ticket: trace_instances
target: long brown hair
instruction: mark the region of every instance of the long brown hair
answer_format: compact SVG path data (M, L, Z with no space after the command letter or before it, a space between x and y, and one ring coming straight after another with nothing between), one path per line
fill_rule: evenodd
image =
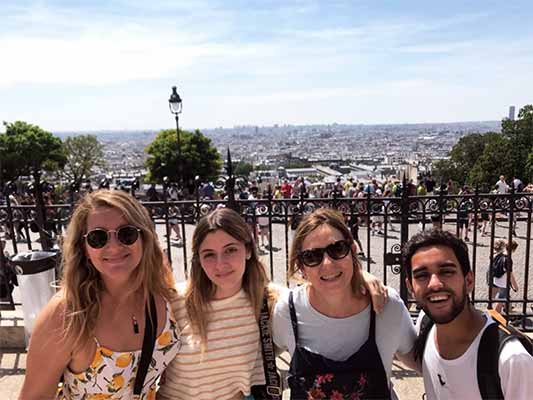
M320 226L327 225L334 229L338 230L342 234L343 238L351 243L355 243L353 237L349 229L345 223L342 215L336 210L325 208L321 208L305 216L299 224L294 236L290 251L289 259L288 278L295 280L300 280L298 276L303 267L298 260L298 255L302 248L302 243L308 235ZM351 282L352 291L355 295L360 294L360 287L362 282L361 265L352 249L351 253L353 262L353 274Z
M199 248L208 234L218 230L222 230L240 242L244 243L246 249L250 255L246 262L242 283L242 287L251 302L252 308L257 319L259 318L263 296L268 280L264 266L258 257L252 235L245 221L234 211L228 208L220 208L203 217L198 223L194 232L192 242L192 262L190 274L185 292L185 305L193 332L200 337L202 351L207 348L207 334L209 303L214 298L216 287L204 271L200 263Z
M158 295L170 299L175 292L175 282L166 257L160 247L153 223L146 209L135 199L127 193L117 190L98 190L83 197L74 212L68 226L63 246L63 276L61 285L65 306L64 329L64 336L73 341L75 347L84 345L91 337L100 313L102 292L105 288L100 274L86 257L84 236L87 232L87 222L89 214L98 208L106 208L115 209L121 212L128 223L138 227L141 231L143 253L139 264L132 274L131 293L141 289L146 303L149 294Z

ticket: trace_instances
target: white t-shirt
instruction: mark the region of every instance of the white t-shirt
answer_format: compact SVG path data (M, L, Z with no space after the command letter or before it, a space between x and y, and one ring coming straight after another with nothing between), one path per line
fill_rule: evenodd
M370 305L358 314L345 318L332 318L319 313L309 302L306 286L302 285L293 289L293 297L298 323L299 342L301 346L310 351L337 361L343 361L359 350L368 338L370 323ZM387 376L390 382L393 357L395 353L406 354L412 350L416 336L415 329L409 314L396 290L387 286L389 299L382 313L376 315L375 337L378 350ZM290 320L290 314L288 302L289 290L281 294L275 306L273 318L273 341L279 347L288 351L292 356L295 348L294 336Z
M508 192L509 191L509 187L505 181L499 180L498 180L496 184L498 191L500 194L504 194Z
M459 399L482 400L478 385L477 374L477 359L480 340L485 329L494 322L489 315L485 313L486 323L464 354L457 358L452 360L443 359L439 354L435 345L435 325L431 329L426 344L423 359L423 376L427 400L455 400ZM533 398L533 359L517 339L512 339L504 346L500 355L499 364L499 374L503 393L506 400L529 400ZM421 312L416 325L418 332L424 312Z

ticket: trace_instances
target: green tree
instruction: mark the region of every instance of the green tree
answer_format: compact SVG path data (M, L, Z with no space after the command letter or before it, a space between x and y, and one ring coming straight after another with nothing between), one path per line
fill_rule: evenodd
M95 135L79 135L77 136L67 137L64 142L64 146L67 158L67 161L64 169L61 174L78 188L83 179L90 176L94 167L104 167L105 163L103 149L103 145L100 143Z
M0 157L2 161L2 175L4 179L15 179L22 175L31 175L34 179L34 188L41 188L41 178L43 171L53 172L64 167L66 158L62 141L57 137L35 125L20 121L12 123L4 122L6 132L0 136ZM44 227L45 218L44 211L44 203L41 191L37 189L36 196L38 209L36 221L39 227ZM51 248L52 243L41 228L40 233L41 243L44 249Z
M508 177L517 176L523 180L528 178L528 173L526 167L530 150L533 146L533 105L526 105L519 111L517 120L512 120L506 119L502 120L502 134L511 141L513 149L510 160L507 161L511 164L511 173Z
M526 181L530 183L533 182L533 148L532 146L528 155L528 158L526 162L525 171L526 177L525 175Z
M202 134L198 129L193 132L180 131L182 182L186 185L192 184L197 175L203 182L213 180L218 174L222 165L222 161L219 152L212 144L210 139ZM178 158L176 130L171 129L160 131L152 143L146 149L148 156L146 163L148 170L147 181L154 182L161 182L166 175L173 182L178 182Z
M450 179L461 185L466 183L471 184L491 184L492 178L486 181L482 180L493 176L496 167L506 163L509 158L509 153L498 148L499 145L506 145L508 140L502 134L494 132L490 132L483 134L476 133L462 137L453 147L449 154L449 159L436 162L433 167L435 177L439 180L446 181ZM485 171L481 170L480 164L490 168ZM506 174L508 170L496 172L497 176L502 173ZM477 163L482 156L483 158L482 163Z
M238 163L233 163L234 174L237 175L248 177L251 171L255 170L254 169L253 165L251 163L243 162L236 162Z
M39 181L43 171L52 172L62 168L66 162L66 157L61 139L44 130L37 126L21 121L17 121L13 123L4 122L6 132L0 136L0 157L2 160L3 179L15 179L23 175L32 175L37 183Z
M488 186L490 189L496 183L500 175L504 175L509 178L513 176L513 165L505 160L511 160L513 150L513 146L511 141L503 135L496 134L487 136L487 142L472 168L468 173L467 182L473 185Z

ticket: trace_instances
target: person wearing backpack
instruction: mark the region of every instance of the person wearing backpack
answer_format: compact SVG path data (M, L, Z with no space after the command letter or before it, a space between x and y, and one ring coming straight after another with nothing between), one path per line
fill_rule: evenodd
M514 240L509 244L504 240L500 239L495 242L494 246L496 254L491 265L491 270L493 278L492 294L492 298L502 300L502 302L496 303L495 310L500 314L505 304L503 301L509 297L509 289L507 285L508 278L506 272L510 272L510 288L517 293L518 287L517 282L514 274L512 270L512 258L508 256L518 248L518 243Z
M471 268L466 244L450 232L439 230L431 230L418 233L407 242L402 252L402 260L406 273L406 283L422 310L417 322L418 337L415 346L415 357L422 359L422 369L427 400L439 399L501 399L524 400L533 398L533 380L530 375L533 370L533 346L530 340L510 326L503 325L487 313L476 309L468 298L474 287L474 278Z

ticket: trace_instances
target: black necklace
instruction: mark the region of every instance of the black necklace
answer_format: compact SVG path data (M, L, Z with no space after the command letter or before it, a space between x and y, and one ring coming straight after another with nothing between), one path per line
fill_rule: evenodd
M133 330L134 334L139 334L139 327L138 322L135 316L135 315L132 314L132 322Z

